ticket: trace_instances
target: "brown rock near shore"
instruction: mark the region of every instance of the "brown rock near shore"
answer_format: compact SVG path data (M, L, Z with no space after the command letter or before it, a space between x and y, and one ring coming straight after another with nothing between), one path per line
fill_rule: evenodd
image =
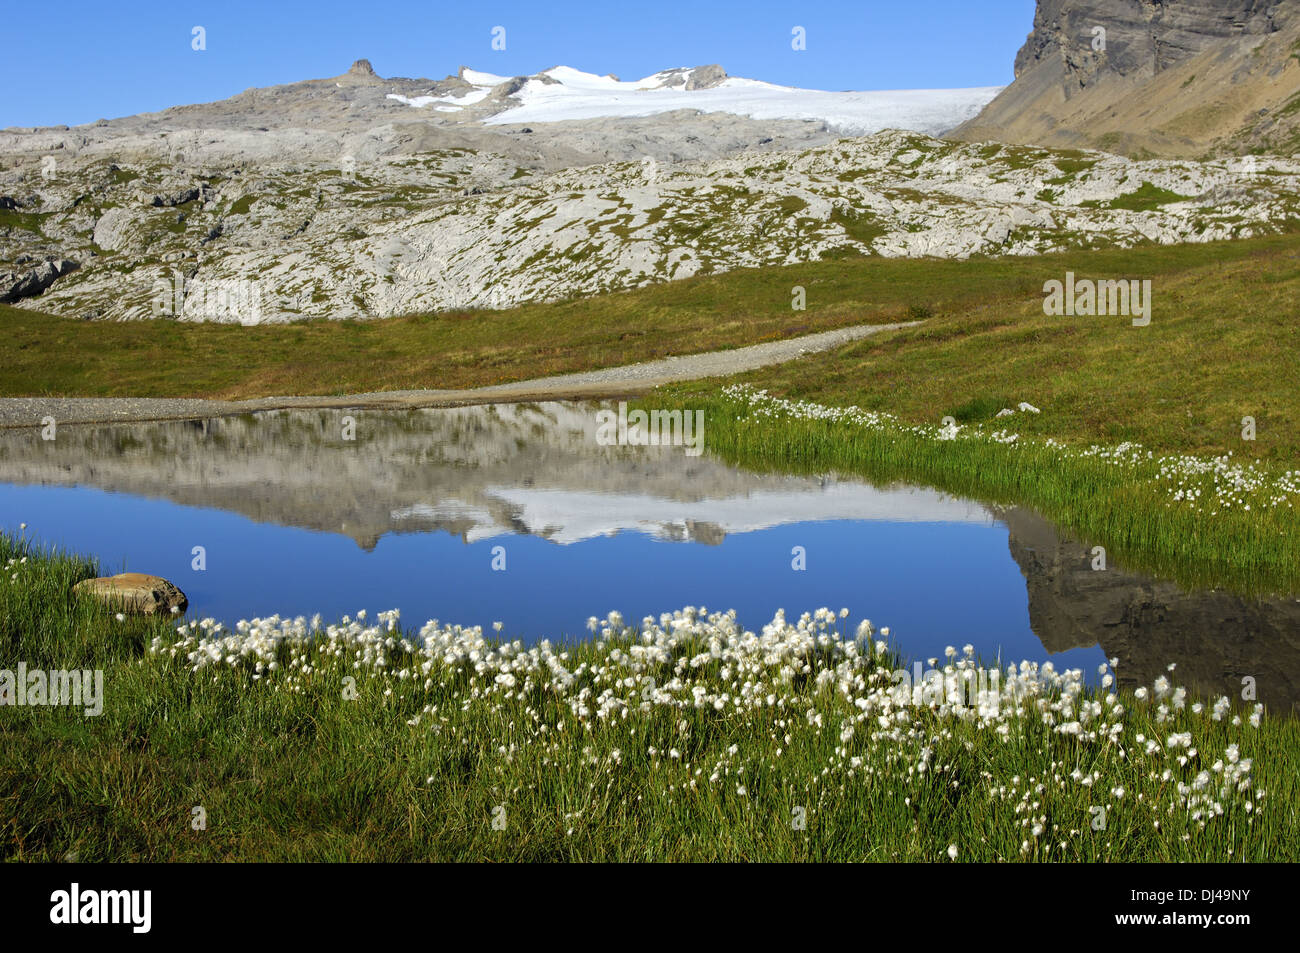
M83 580L73 587L73 592L101 600L123 611L147 615L168 613L174 607L183 612L188 604L187 596L177 587L162 577L140 573L124 573L113 576Z

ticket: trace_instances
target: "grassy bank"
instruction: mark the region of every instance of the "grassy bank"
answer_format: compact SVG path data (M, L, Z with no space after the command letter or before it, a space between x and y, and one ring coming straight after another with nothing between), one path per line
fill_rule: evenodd
M1226 588L1253 595L1300 592L1300 470L1283 470L1280 464L1157 452L1134 444L1083 446L1016 433L1025 412L990 425L918 425L887 414L781 398L745 385L733 385L713 394L688 397L664 391L644 404L676 404L705 413L705 443L709 451L748 468L810 473L834 472L863 475L878 483L905 482L922 484L986 502L1029 506L1090 545L1103 545L1109 559L1129 570L1151 572L1193 588Z
M64 708L0 707L0 855L6 859L304 859L949 860L951 847L958 860L1296 860L1300 723L1210 700L1204 706L1160 678L1144 698L1083 689L1072 674L1024 669L970 706L893 692L883 632L839 633L829 611L743 635L725 614L702 619L691 610L629 630L617 618L596 623L592 641L528 649L448 626L402 632L396 619L349 620L330 626L270 620L231 635L196 624L125 618L68 596L70 584L95 570L85 558L37 552L21 541L0 537L0 666L103 668L106 700L98 718ZM958 650L944 672L954 682L975 665ZM207 829L193 829L194 807L204 808Z
M763 406L723 394L724 381L705 381L668 388L644 400L648 406L678 405L706 409L706 447L745 465L812 472L834 468L884 481L907 480L990 501L1028 504L1135 570L1154 571L1191 585L1228 586L1243 592L1300 591L1300 390L1294 383L1300 348L1300 244L1291 238L1258 244L1251 253L1186 268L1153 281L1154 308L1150 326L1134 328L1125 317L1050 317L1043 314L1041 293L1012 303L997 301L936 313L920 326L729 379L772 396ZM939 437L946 416L958 425L948 441ZM1245 417L1254 418L1254 440L1243 438ZM781 409L783 400L813 405ZM1078 277L1105 275L1094 268Z
M1166 281L1199 270L1244 292L1258 260L1289 259L1293 273L1300 237L1285 236L1225 243L1082 251L1028 258L980 258L967 261L887 259L856 256L790 267L747 269L581 300L529 305L504 310L437 313L363 322L317 322L251 327L154 320L120 323L88 322L0 304L0 396L250 397L301 394L332 394L415 388L465 388L757 343L858 323L887 323L924 316L945 326L950 317L999 322L1042 300L1042 282L1072 269L1081 275L1150 277L1157 283L1157 323L1178 307L1178 298L1165 295ZM1016 347L997 358L1012 372L1046 344L1070 345L1069 333L1048 340L1028 327L1005 342ZM792 311L793 288L805 288L807 310ZM954 386L980 368L955 366ZM900 372L895 386L909 388L910 376Z
M1300 357L1300 235L1216 246L1140 249L1122 263L1084 257L1034 259L1038 283L1014 300L986 299L974 293L958 307L937 309L920 327L869 338L832 351L728 379L761 387L781 396L887 412L917 423L937 423L947 414L964 423L992 422L997 411L1026 400L1044 413L1013 418L1019 432L1075 442L1135 442L1169 451L1300 460L1300 389L1295 386ZM1151 325L1134 328L1127 317L1050 317L1043 314L1043 280L1063 279L1067 264L1079 278L1153 277ZM1242 440L1242 416L1256 417L1258 435L1252 443ZM690 394L716 391L719 383L705 381L683 387ZM1161 259L1187 255L1181 267L1160 269Z

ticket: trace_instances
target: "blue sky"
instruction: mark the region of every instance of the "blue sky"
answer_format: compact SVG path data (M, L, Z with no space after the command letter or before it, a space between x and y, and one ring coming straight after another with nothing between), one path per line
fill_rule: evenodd
M245 89L338 75L360 56L370 59L379 75L442 78L462 64L501 74L527 74L560 64L631 80L669 67L720 63L729 73L787 85L834 90L983 86L1010 83L1014 55L1032 26L1034 0L962 0L822 2L659 1L650 3L534 1L528 2L339 2L287 3L241 0L195 3L160 0L115 3L70 1L53 8L36 3L11 5L6 17L12 41L0 62L0 127L84 122L229 97ZM791 29L797 25L806 29L807 50L791 50ZM493 51L491 30L505 26L506 50ZM192 27L206 30L206 50L191 49Z

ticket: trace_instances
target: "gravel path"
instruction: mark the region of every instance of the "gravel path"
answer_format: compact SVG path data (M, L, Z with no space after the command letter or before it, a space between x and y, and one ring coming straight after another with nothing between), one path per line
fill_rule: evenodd
M52 417L58 425L205 418L277 409L320 408L393 409L539 400L594 399L635 395L668 383L729 375L791 360L806 354L827 350L880 332L913 327L920 321L878 325L861 325L734 349L668 358L636 364L461 390L409 390L337 396L272 397L233 401L181 398L0 398L0 428L41 426L45 417Z

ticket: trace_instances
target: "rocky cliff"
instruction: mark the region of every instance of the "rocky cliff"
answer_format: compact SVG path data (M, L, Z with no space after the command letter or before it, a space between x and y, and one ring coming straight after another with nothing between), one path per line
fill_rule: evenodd
M1039 0L1031 33L1015 59L1016 80L979 115L954 131L959 138L1107 149L1133 155L1237 154L1264 151L1290 155L1300 149L1300 17L1295 0Z

